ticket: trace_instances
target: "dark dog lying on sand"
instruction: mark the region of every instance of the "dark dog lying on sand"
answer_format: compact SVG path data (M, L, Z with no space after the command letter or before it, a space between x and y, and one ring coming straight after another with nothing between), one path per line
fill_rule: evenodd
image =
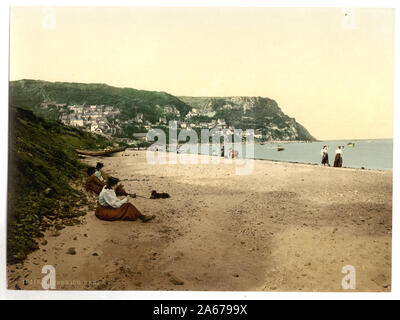
M156 190L152 190L151 194L150 199L155 199L166 198L170 198L170 195L167 193L157 193Z

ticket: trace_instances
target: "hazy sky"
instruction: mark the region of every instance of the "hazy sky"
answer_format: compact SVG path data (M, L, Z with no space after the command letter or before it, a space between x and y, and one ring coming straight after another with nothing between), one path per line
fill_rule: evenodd
M143 8L57 7L53 9L13 7L11 11L10 42L10 80L27 79L39 79L51 81L92 82L141 89L163 91L176 95L203 96L263 96L276 100L284 112L301 123L318 139L352 138L392 138L393 130L394 9L361 9L347 10L331 8L312 9L307 8Z

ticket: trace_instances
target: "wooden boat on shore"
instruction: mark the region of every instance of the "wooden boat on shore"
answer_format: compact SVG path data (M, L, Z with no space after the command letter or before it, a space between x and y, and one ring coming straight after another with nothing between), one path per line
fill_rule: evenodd
M89 150L79 149L75 149L76 152L81 155L94 156L105 156L110 155L114 153L125 151L128 148L126 147L121 147L119 148L110 149L100 150Z

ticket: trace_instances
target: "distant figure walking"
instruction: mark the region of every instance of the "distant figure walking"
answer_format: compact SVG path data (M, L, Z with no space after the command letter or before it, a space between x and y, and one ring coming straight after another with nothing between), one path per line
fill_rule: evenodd
M342 167L343 159L342 157L343 147L339 146L338 147L335 152L336 153L334 163L334 167Z
M239 153L238 152L237 150L231 150L230 155L230 156L232 159L237 158Z
M142 220L142 222L147 222L154 219L155 215L149 216L143 215L134 205L128 202L129 196L121 200L117 196L115 190L117 189L119 180L113 177L109 177L107 181L107 185L101 190L99 197L98 205L95 212L96 217L103 220L113 221L118 220L123 220L134 221L138 219Z
M321 151L322 159L321 163L325 166L326 165L330 166L329 162L328 151L328 146L324 145Z

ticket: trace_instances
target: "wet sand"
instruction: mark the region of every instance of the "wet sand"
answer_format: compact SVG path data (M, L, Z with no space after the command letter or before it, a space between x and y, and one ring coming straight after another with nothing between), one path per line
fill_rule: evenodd
M356 291L391 291L392 172L337 168L256 160L252 174L236 175L237 163L203 164L174 164L152 165L147 162L145 151L128 151L111 157L90 157L82 161L92 165L99 161L104 163L106 172L120 178L127 190L148 197L153 189L171 194L171 198L155 200L139 198L130 201L145 214L156 214L156 219L147 224L140 222L108 222L97 219L92 206L87 208L87 215L81 218L81 224L62 229L56 237L54 231L48 230L44 239L47 243L31 254L24 263L8 266L8 289L41 289L42 265L53 265L56 270L57 290L160 290L267 291L342 291L342 266L353 265L356 271ZM93 196L90 200L93 206L96 200Z

